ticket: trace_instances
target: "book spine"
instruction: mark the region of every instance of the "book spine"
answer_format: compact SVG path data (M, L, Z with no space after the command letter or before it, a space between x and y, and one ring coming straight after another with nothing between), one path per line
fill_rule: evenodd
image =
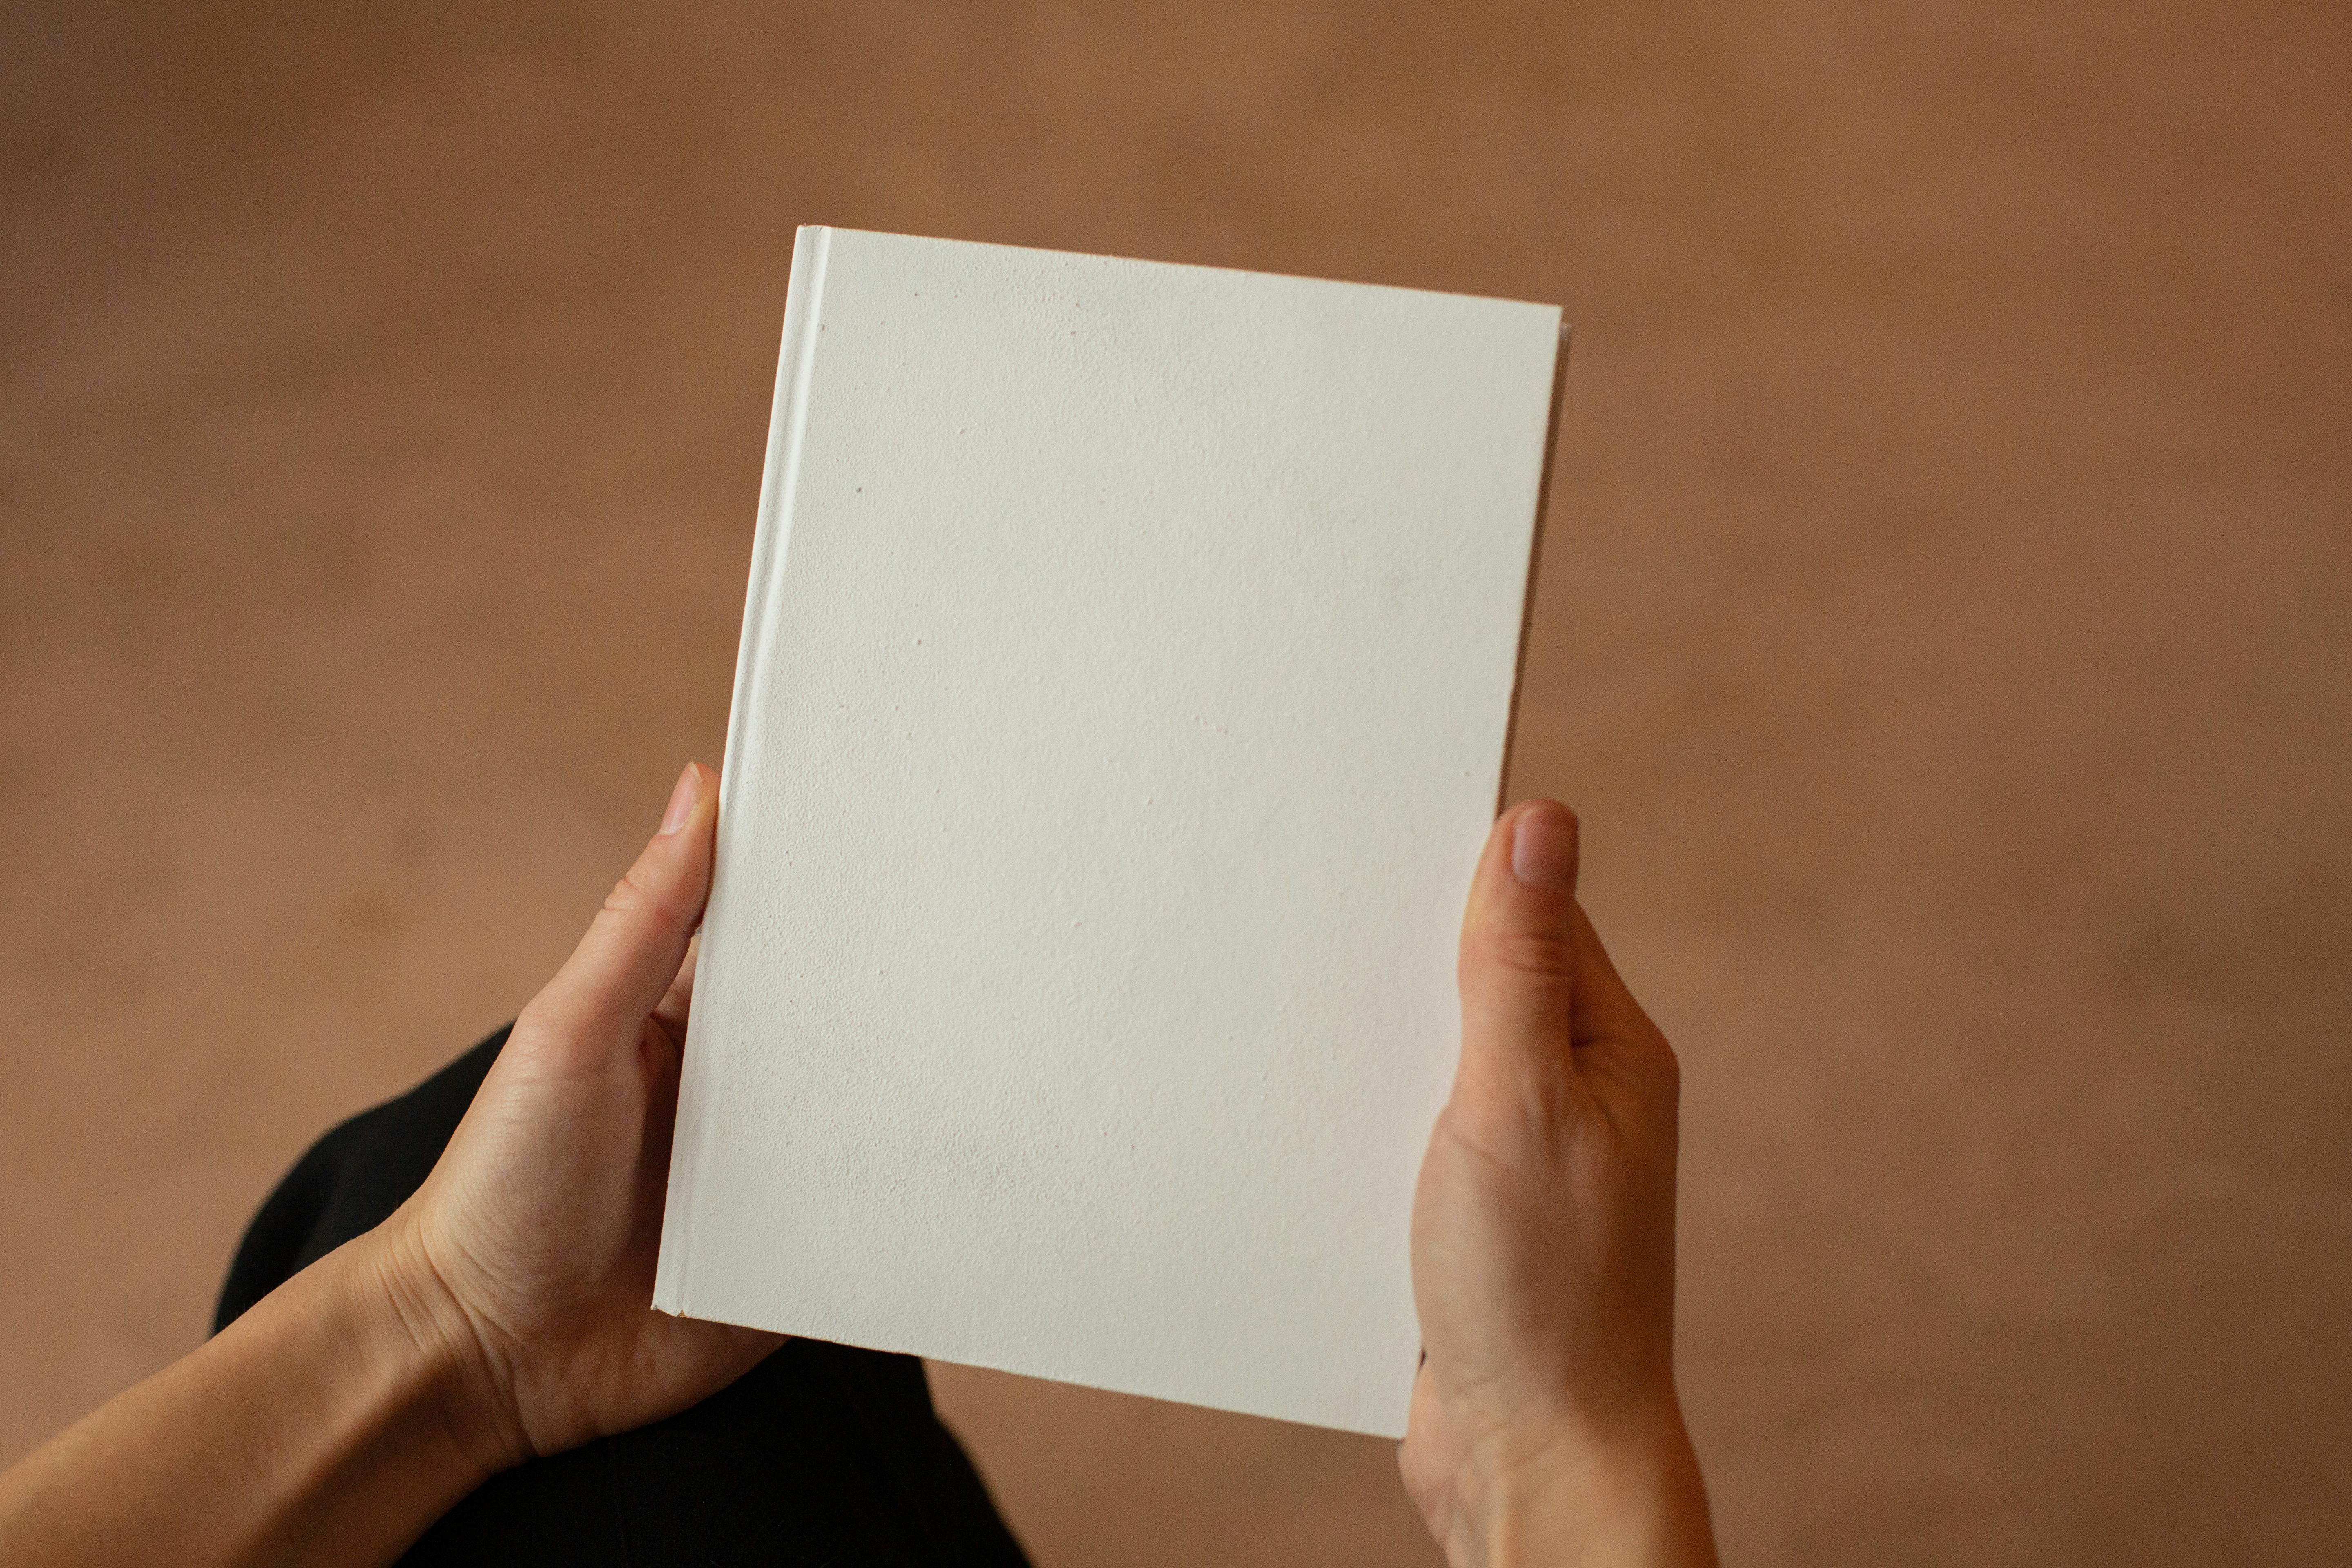
M760 753L761 699L773 623L772 609L787 556L832 230L823 226L802 226L795 239L722 769L716 860L703 930L708 933L725 929L732 805L750 783L742 774ZM683 1066L653 1305L668 1313L691 1314L689 1279L695 1242L698 1169L708 1128L713 1065L693 1047L697 1033L712 1041L719 1032L693 1026L724 1014L730 978L706 934L696 980L697 997Z

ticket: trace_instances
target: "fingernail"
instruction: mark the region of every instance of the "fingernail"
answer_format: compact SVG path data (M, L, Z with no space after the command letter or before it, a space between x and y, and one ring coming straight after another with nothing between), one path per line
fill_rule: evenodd
M691 817L698 799L694 765L690 763L681 773L671 795L659 829L661 835L671 835L682 829Z
M1577 874L1578 846L1574 820L1566 808L1553 802L1541 802L1521 813L1514 825L1510 859L1514 876L1523 884L1565 892L1573 891Z

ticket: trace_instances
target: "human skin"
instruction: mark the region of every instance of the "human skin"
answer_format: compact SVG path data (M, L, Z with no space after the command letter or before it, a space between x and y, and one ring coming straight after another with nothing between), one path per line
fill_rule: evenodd
M1425 1349L1399 1460L1407 1489L1454 1568L1532 1564L1711 1564L1716 1561L1703 1479L1682 1418L1672 1371L1678 1068L1673 1050L1621 980L1574 896L1580 846L1578 820L1558 802L1532 801L1513 808L1495 826L1475 878L1459 953L1464 1038L1454 1089L1434 1127L1417 1187L1412 1224L1412 1277Z
M499 1470L671 1415L725 1386L782 1342L776 1335L657 1314L649 1306L692 969L688 947L709 891L717 811L717 775L696 764L681 775L659 829L556 977L530 1003L433 1173L387 1222L299 1273L200 1349L108 1403L0 1477L0 1560L24 1568L107 1560L223 1564L388 1563L452 1504ZM1567 838L1565 883L1509 879L1511 816L1483 860L1464 943L1464 1072L1433 1138L1416 1206L1413 1268L1429 1349L1402 1456L1408 1487L1454 1563L1706 1562L1705 1501L1673 1397L1670 1342L1674 1134L1672 1056L1614 979L1572 903L1573 821L1553 805Z

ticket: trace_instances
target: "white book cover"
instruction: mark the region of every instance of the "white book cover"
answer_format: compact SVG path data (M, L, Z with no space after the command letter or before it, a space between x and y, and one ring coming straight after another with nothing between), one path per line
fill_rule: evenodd
M1458 1052L1454 953L1473 863L1499 804L1565 336L1557 307L1416 290L812 226L798 233L724 765L715 883L703 930L655 1298L667 1311L1360 1432L1402 1436L1418 1352L1407 1226L1418 1164Z

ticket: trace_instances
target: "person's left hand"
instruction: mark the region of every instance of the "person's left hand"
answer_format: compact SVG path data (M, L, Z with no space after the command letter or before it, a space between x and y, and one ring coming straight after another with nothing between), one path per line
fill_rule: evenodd
M526 1007L443 1156L425 1184L368 1241L403 1319L428 1350L457 1368L442 1404L454 1437L488 1471L634 1428L687 1407L735 1380L782 1342L780 1335L657 1313L651 1301L693 967L688 953L711 885L718 775L696 763L681 774L658 832L615 888L565 966Z

